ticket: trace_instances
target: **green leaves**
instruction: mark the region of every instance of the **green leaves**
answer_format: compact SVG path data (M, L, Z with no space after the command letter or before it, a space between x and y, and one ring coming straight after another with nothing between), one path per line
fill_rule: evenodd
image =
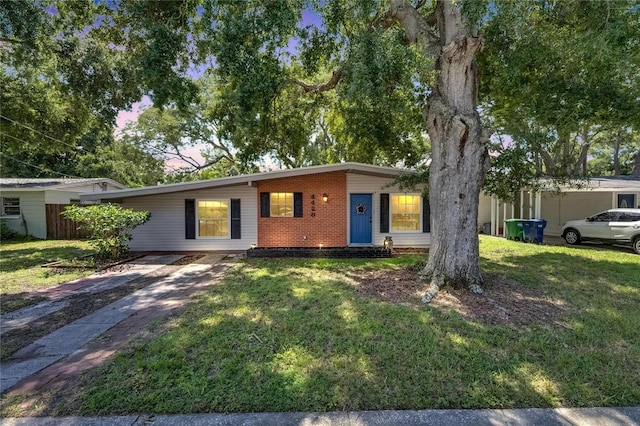
M557 2L508 2L497 3L490 18L484 24L485 48L479 59L482 78L481 89L485 112L493 116L499 131L512 136L531 154L548 158L539 172L551 175L572 174L583 149L589 149L589 138L601 127L639 126L640 112L640 73L640 30L638 23L640 12L634 2L616 1L586 2L569 1ZM541 133L548 139L543 145L534 136Z
M100 204L102 205L80 206L75 205L66 207L62 214L66 218L79 223L79 229L87 230L90 234L90 242L98 252L99 256L109 259L117 259L129 250L125 243L132 239L131 231L140 225L146 223L151 217L151 213L144 211L134 211L130 209L125 209L113 204Z

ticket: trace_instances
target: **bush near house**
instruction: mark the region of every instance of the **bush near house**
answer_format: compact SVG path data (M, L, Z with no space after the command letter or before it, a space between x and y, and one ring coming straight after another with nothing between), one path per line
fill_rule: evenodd
M7 240L11 240L15 239L18 235L16 232L10 229L5 220L0 220L0 240L5 241Z
M89 240L91 244L97 251L99 257L109 259L117 259L123 256L129 249L125 243L132 239L131 231L138 226L145 223L150 219L151 213L144 211L135 211L131 209L126 209L110 203L101 205L81 206L74 205L66 207L61 214L65 217L78 223L80 228L89 232Z

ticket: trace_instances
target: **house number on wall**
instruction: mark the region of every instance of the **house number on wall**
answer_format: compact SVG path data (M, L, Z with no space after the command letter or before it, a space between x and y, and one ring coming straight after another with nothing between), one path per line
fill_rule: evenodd
M316 199L315 194L312 194L311 197L311 217L316 217L316 205L315 207Z

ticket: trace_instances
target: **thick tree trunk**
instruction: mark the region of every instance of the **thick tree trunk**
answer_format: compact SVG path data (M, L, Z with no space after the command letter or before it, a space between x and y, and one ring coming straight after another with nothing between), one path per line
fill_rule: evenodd
M431 141L432 151L429 184L431 215L431 244L428 262L421 275L430 283L422 300L426 302L431 301L441 286L450 286L468 288L475 292L481 292L482 277L479 264L478 214L479 196L485 174L489 167L488 144L488 135L484 132L477 109L478 73L475 58L482 45L482 38L472 36L470 24L461 14L462 1L439 0L434 11L428 18L424 18L407 0L391 0L391 7L388 16L403 27L408 40L420 44L427 55L434 57L437 80L425 107L424 117Z
M482 278L479 262L478 214L479 195L489 163L487 145L488 135L484 133L477 108L478 73L475 58L482 45L482 39L471 36L470 27L461 14L460 2L440 1L436 9L439 25L442 49L436 63L437 82L425 108L425 118L432 146L432 159L429 184L431 212L431 243L428 262L422 274L429 282L429 287L422 300L428 303L442 286L462 287L480 293Z

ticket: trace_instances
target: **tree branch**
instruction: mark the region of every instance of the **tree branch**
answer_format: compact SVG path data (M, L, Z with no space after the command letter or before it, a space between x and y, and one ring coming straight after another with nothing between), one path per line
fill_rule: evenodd
M540 152L543 162L545 166L545 171L547 175L555 175L556 170L555 163L555 162L552 157L545 149L541 149Z
M431 13L428 18L424 18L418 11L417 8L422 6L419 1L415 8L405 0L391 0L391 5L390 9L385 15L389 14L391 19L399 23L405 31L406 38L412 43L420 43L425 45L428 54L435 56L440 53L441 41L438 35L436 9Z
M426 1L427 0L418 0L415 5L414 8L417 10L421 8L421 7L425 5Z
M314 93L318 94L324 92L334 89L342 78L343 74L342 70L337 70L332 73L332 76L327 82L319 84L309 84L301 80L297 79L292 79L292 82L300 86L307 93Z
M590 145L589 143L585 143L587 144L582 145L580 154L573 168L572 172L572 176L575 176L579 174L581 167L587 158L587 156Z
M17 38L11 37L0 37L0 46L5 43L12 44L18 44L23 43L23 40Z

